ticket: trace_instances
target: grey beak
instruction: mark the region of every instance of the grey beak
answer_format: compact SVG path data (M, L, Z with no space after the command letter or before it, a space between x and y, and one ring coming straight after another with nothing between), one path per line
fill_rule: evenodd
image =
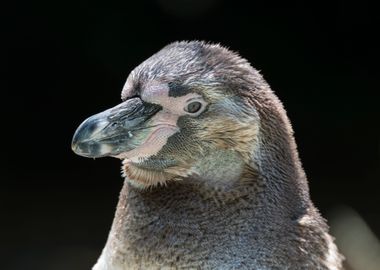
M74 135L72 141L72 149L76 154L87 157L92 157L115 156L123 152L132 150L134 146L131 142L134 135L144 129L148 128L147 121L157 112L161 109L161 106L144 102L139 98L132 98L112 108L92 116L87 119L79 126Z

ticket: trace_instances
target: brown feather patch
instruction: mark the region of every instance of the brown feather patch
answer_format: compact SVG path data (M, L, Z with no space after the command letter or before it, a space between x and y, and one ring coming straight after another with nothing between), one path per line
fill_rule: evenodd
M207 121L203 126L198 132L198 135L201 140L209 142L217 147L227 149L232 149L236 151L241 154L247 164L249 164L252 151L252 145L256 145L258 139L259 127L257 122L251 121L236 121L236 119L232 119L227 117L220 117L211 121Z

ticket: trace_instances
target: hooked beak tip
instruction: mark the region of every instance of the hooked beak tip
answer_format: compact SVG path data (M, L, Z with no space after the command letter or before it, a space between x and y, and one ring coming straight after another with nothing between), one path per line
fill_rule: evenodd
M76 142L72 141L71 145L71 149L74 153L79 154L78 148L78 144Z
M73 152L77 153L78 144L78 140L77 131L76 131L72 139L71 144L71 148Z

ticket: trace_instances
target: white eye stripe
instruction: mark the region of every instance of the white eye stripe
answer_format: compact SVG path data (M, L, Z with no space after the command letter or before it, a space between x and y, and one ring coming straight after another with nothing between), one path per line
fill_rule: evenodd
M204 111L208 104L203 98L200 94L193 92L187 93L186 95L178 96L169 96L169 88L167 84L163 84L162 82L152 81L144 86L141 91L141 99L145 102L156 104L162 106L162 111L172 114L179 115L179 116L184 115L194 116L195 117ZM201 103L200 109L195 113L195 108L189 112L186 108L187 108L190 103L196 101ZM190 112L194 111L194 113Z

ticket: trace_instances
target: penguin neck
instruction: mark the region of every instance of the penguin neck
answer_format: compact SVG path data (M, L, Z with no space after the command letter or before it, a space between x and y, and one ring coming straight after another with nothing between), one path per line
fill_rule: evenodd
M184 243L200 247L206 237L210 244L228 249L232 242L220 236L233 234L237 237L249 238L262 237L267 233L279 229L276 224L281 224L281 219L296 215L304 211L304 207L299 206L303 198L296 187L296 183L291 178L297 176L291 171L297 171L293 168L286 173L279 173L282 169L277 168L273 171L273 158L278 155L261 151L260 162L256 164L258 172L247 165L238 154L230 151L211 151L197 163L194 171L198 174L178 181L169 181L166 186L159 186L144 190L134 187L126 179L121 191L117 208L111 231L99 262L112 261L115 254L121 255L131 262L149 261L150 257L156 256L157 250L171 250L176 245L180 246ZM200 254L209 250L206 245L205 250L199 249ZM258 246L265 244L257 242ZM253 223L255 226L246 226Z
M210 246L214 245L228 249L232 243L228 237L224 237L233 231L235 235L255 235L261 233L250 226L244 226L248 220L254 224L262 223L264 219L255 216L254 205L254 197L244 196L237 199L225 200L224 196L220 201L217 195L210 192L201 192L198 185L177 181L168 182L166 186L155 187L150 190L142 190L133 186L126 180L122 189L111 230L105 247L99 262L114 260L115 254L120 254L133 264L137 262L149 262L150 259L155 258L160 251L166 251L161 260L170 260L170 252L184 245L190 250L195 250L191 253L196 257L208 252L209 247L201 245L207 237ZM258 226L264 229L265 226ZM245 209L243 214L242 209Z
M168 248L174 244L169 242L166 248L166 240L180 243L185 240L188 235L193 234L192 242L197 241L196 237L206 237L212 241L217 230L221 236L228 234L228 230L239 230L231 228L232 224L244 224L247 219L252 221L256 218L253 209L256 198L248 195L253 192L253 186L239 187L239 178L245 173L245 165L238 153L228 150L215 150L210 151L193 166L193 174L186 178L179 180L168 181L164 186L157 186L143 190L134 186L126 179L120 194L119 200L110 234L105 248L103 252L102 258L113 255L107 255L109 250L116 249L133 254L136 250L149 249L148 245L153 246L159 246L163 249ZM246 214L238 214L242 208L246 208ZM159 236L165 238L157 240Z
M263 222L269 222L265 212L256 211L256 208L264 209L273 198L292 198L293 194L285 195L281 193L288 192L293 193L298 191L292 187L288 190L289 185L293 181L287 178L294 176L291 169L285 174L279 174L277 169L270 171L268 167L273 166L272 156L263 152L260 164L248 165L237 152L230 150L212 149L193 166L193 174L180 180L169 181L163 186L157 186L143 190L135 187L126 179L120 195L111 235L118 236L122 239L129 238L125 233L141 232L141 228L148 224L153 224L160 219L160 225L165 224L195 224L204 222L210 224L224 224L223 220L228 212L238 211L243 208L247 210L246 215L234 216L243 221L248 219L252 221L257 219L257 224ZM277 205L272 205L272 214L282 211L283 205L290 206L290 202L282 201ZM293 207L299 202L295 201Z

